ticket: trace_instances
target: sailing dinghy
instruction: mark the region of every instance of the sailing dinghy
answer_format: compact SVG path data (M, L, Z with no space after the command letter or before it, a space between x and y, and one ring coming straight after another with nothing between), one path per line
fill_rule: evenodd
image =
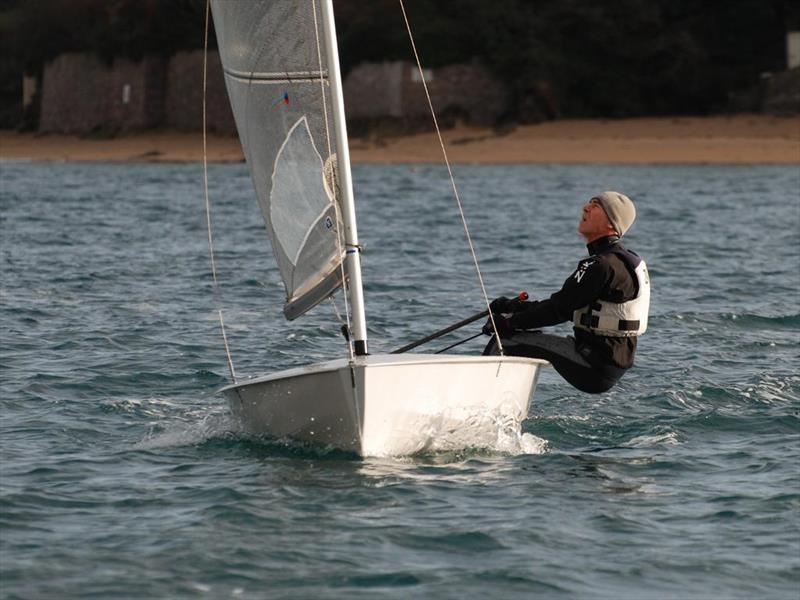
M251 379L237 379L228 355L234 383L221 390L247 432L331 446L363 456L409 455L425 451L495 446L499 428L513 426L519 435L543 361L519 357L424 354L369 354L358 238L332 0L273 0L238 2L211 0L211 7L228 93L242 146L286 293L284 313L289 321L299 317L343 287L347 312L347 356Z

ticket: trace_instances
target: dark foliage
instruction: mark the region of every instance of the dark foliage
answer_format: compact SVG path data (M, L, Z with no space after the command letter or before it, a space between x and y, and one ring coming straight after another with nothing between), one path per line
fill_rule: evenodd
M408 14L423 61L431 67L478 56L512 87L517 115L524 117L526 100L546 90L562 114L586 116L628 116L648 114L701 113L723 108L731 91L754 85L763 71L778 71L785 68L785 33L800 25L800 4L784 0L621 0L601 2L594 0L458 0L416 0L408 2ZM396 0L374 0L366 4L353 0L340 3L342 53L346 68L362 60L390 60L410 57L410 47Z
M549 102L548 112L574 116L629 116L649 114L706 113L724 107L731 92L754 85L763 71L779 71L785 67L785 31L800 28L800 3L789 0L571 0L406 0L408 15L423 64L430 67L477 59L482 61L512 89L514 119L526 120L526 115L543 112L530 108L531 97ZM17 91L21 73L39 74L45 62L66 51L92 51L107 60L120 56L136 59L150 53L168 55L178 50L202 47L206 0L0 0L0 95ZM398 0L342 0L335 2L344 72L360 61L413 60Z
M82 51L94 53L109 61L116 56L138 59L149 53L168 55L181 49L202 47L205 10L205 3L192 0L22 0L15 2L7 2L0 18L0 26L5 46L29 74L40 71L44 63L65 52Z

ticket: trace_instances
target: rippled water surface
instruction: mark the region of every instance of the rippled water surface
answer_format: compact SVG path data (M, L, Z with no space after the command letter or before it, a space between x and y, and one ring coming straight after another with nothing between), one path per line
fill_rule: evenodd
M258 374L344 354L344 346L329 304L290 325L281 316L282 291L244 165L212 166L211 193L220 292L215 295L208 260L200 165L0 164L0 333L0 598L490 598L523 597L644 598L800 598L800 173L796 167L654 167L560 166L457 167L456 173L490 295L526 290L541 297L555 291L585 251L575 231L580 204L598 190L620 189L635 198L640 216L627 241L648 260L654 291L650 329L641 342L635 368L608 394L593 397L574 391L551 370L542 375L520 444L400 459L360 460L337 452L304 448L241 435L216 390L229 380L214 307L223 305L233 359L239 374ZM445 171L438 167L357 167L355 175L372 352L388 351L481 309L481 297ZM460 353L480 352L481 340L458 347ZM431 349L477 332L469 327Z

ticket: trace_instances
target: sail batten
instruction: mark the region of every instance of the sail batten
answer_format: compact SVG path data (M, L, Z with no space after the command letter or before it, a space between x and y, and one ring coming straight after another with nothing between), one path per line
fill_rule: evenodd
M225 68L223 70L226 75L234 79L249 82L290 82L297 81L314 82L319 83L320 79L327 80L328 76L327 71L308 71L286 72L251 72L239 71Z
M232 2L212 0L212 11L228 94L242 145L272 248L286 291L285 315L290 319L296 318L342 286L341 265L344 255L343 228L336 185L330 185L331 171L337 163L332 142L336 135L331 106L328 57L316 30L315 21L321 19L315 1L265 0L261 2Z

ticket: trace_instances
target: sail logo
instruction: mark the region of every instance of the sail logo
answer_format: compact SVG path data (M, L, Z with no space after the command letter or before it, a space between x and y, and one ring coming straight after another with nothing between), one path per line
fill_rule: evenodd
M328 230L332 229L333 225L333 222L330 216L327 216L324 221L325 226Z
M283 95L280 98L273 102L272 106L285 105L289 105L290 102L289 97L288 91L284 91Z

